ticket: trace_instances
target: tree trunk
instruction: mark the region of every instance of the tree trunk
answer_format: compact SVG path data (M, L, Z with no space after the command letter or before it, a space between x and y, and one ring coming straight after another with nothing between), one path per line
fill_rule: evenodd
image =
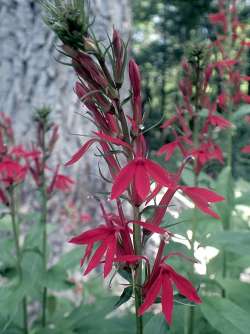
M1 110L12 117L18 140L25 140L29 143L34 139L33 134L32 116L36 107L49 106L53 109L53 118L60 126L60 142L57 146L57 154L61 163L65 163L87 138L72 135L72 133L90 134L91 125L83 118L77 114L82 108L76 98L73 89L76 78L71 67L64 66L55 60L60 56L56 50L57 41L54 34L44 24L40 7L36 0L0 0L0 17L1 23L0 34L1 56L0 96ZM96 18L95 27L98 38L106 39L106 32L111 33L113 23L127 38L130 30L130 14L129 0L91 0L91 8ZM86 159L69 170L71 175L78 176L83 196L95 192L100 181L96 179L98 175L97 162L92 163L92 158L90 154Z

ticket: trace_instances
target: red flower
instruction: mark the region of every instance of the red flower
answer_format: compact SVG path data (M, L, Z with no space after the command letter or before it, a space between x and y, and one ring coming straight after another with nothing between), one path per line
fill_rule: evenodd
M128 188L130 184L134 184L136 190L141 199L145 199L148 194L150 190L150 177L154 180L159 184L164 186L168 186L169 182L169 177L167 172L161 166L154 162L148 159L144 158L136 158L123 168L121 170L115 179L112 189L111 194L111 199L117 198Z
M18 158L29 158L33 159L38 158L41 154L42 153L38 150L27 151L22 145L19 145L12 148L11 153L12 154Z
M250 145L248 145L244 147L241 149L242 154L243 153L250 154Z
M60 190L63 191L69 191L71 187L74 183L74 182L70 177L60 174L59 173L56 177L54 185L54 189Z
M59 190L65 192L69 191L74 183L74 181L69 177L65 175L61 174L59 174L59 165L58 165L54 173L54 175L50 184L47 191L49 195L50 194L55 190Z
M210 203L214 203L226 200L223 197L212 191L205 188L195 187L180 186L179 188L190 198L199 209L207 214L208 214L217 219L220 219L220 216L216 213L210 208Z
M177 149L179 146L179 142L180 141L176 140L172 142L164 145L158 150L157 155L159 156L165 153L166 153L165 160L168 161L171 157L173 154L176 148Z
M133 93L133 100L132 98L133 104L133 120L137 126L136 131L138 131L140 124L141 126L142 120L142 112L141 91L141 80L139 68L135 61L132 58L129 63L129 75Z
M241 96L242 101L248 104L250 104L250 95L247 95L242 93Z
M94 254L89 262L87 267L84 273L86 275L99 265L103 257L105 257L104 272L104 278L108 275L112 269L112 265L115 258L121 254L133 254L133 250L128 228L127 224L124 223L120 217L111 214L109 215L104 212L104 217L106 224L98 227L94 229L89 230L77 236L72 238L69 242L76 244L83 245L87 245L84 257L81 261L81 265L88 259L90 258L93 248L93 247L96 242L100 242L100 244L97 248ZM124 242L126 239L126 243Z
M228 128L232 126L232 123L221 116L213 115L209 117L209 119L210 123L214 126L216 126L223 129L224 128Z
M66 166L72 165L82 158L82 157L87 151L95 142L99 142L102 141L111 143L116 145L125 147L129 149L131 148L129 144L121 140L122 139L112 137L101 132L94 132L94 134L98 137L96 138L91 139L84 144L72 157L65 165Z
M18 162L6 157L3 160L0 164L0 179L9 186L15 183L19 183L23 181L26 175L27 171L27 167L20 164Z
M234 59L224 59L226 60L221 60L215 63L215 66L219 68L219 69L228 68L229 68L235 65L235 63L236 65L238 61Z
M139 309L139 315L143 315L148 308L155 302L157 296L161 294L162 311L169 325L171 324L172 320L172 315L174 303L173 289L173 285L175 285L180 294L184 296L192 302L201 303L201 300L192 284L186 278L179 274L170 266L164 263L165 258L163 258L158 267L159 268L155 268L153 280L152 278L147 287L145 294L146 296L143 303Z

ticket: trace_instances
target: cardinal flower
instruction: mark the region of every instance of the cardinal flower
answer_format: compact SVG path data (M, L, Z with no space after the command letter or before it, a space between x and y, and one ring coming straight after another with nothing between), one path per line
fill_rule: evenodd
M3 159L3 160L0 164L0 178L7 186L11 185L15 183L19 183L23 181L26 175L27 171L27 167L22 165L18 162L13 160L7 157Z
M164 257L157 269L157 272L153 279L147 287L145 294L145 298L143 303L139 309L139 315L143 315L148 308L153 304L158 296L161 295L162 311L169 325L171 325L172 319L172 315L174 303L174 297L173 286L175 286L181 295L185 296L189 301L196 303L201 303L201 300L191 282L181 275L176 272L171 266L164 263Z
M242 154L243 153L248 154L250 153L250 145L247 145L241 149Z
M130 184L134 184L136 190L139 196L144 200L148 194L150 190L150 180L151 178L159 184L163 186L168 186L169 182L169 176L165 169L164 169L159 165L151 160L146 158L139 157L135 159L129 163L123 168L121 170L115 179L114 182L111 193L111 199L116 199L128 188Z
M220 218L218 214L213 211L210 207L210 203L216 203L225 200L224 197L223 197L212 191L205 188L198 187L194 187L180 186L180 188L194 203L199 209L205 213L210 215L215 218L218 219Z
M126 147L127 149L131 149L130 145L127 143L118 138L112 137L108 135L101 132L94 132L94 136L95 134L96 138L91 139L84 144L72 157L65 165L66 166L72 165L82 158L83 156L94 143L99 142L107 142L116 145Z
M108 275L112 269L112 266L115 258L121 254L133 254L133 249L129 233L129 229L127 225L122 220L120 217L112 214L107 215L103 209L104 217L106 223L94 229L89 230L77 236L72 238L69 242L76 244L83 245L87 245L84 257L81 261L81 265L90 258L95 243L99 242L99 245L93 255L89 262L87 267L84 273L85 276L94 269L101 263L103 258L105 258L104 262L104 278ZM122 244L120 240L126 240L126 243Z

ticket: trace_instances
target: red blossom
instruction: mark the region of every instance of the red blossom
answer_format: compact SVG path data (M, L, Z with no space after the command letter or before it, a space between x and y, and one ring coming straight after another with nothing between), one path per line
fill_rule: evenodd
M180 186L179 188L189 197L200 210L207 214L208 214L217 219L220 219L220 216L216 213L210 208L210 203L215 203L220 202L225 200L225 198L212 191L205 188L195 187Z
M250 104L250 95L247 95L242 93L241 96L242 101L245 103Z
M118 197L128 188L130 184L134 184L135 188L141 199L145 199L148 194L150 190L150 177L154 180L159 184L164 186L168 186L169 182L169 177L167 171L159 165L153 161L145 158L136 158L129 163L123 168L121 170L115 179L112 189L111 195L111 199L114 199Z
M174 295L173 286L175 285L180 294L184 296L192 302L199 304L201 300L192 284L183 276L177 273L173 268L173 267L164 263L164 257L160 262L154 269L154 276L152 276L144 290L145 298L142 304L139 309L139 315L143 315L146 311L155 301L160 294L161 296L162 311L169 325L171 325L172 321L172 315L174 304Z
M5 157L0 163L0 178L6 185L10 186L10 185L18 183L23 182L27 172L27 166L23 165L22 166L19 162L15 161L8 157Z
M222 129L231 127L232 125L232 123L224 118L224 117L216 115L211 115L209 119L210 123L214 126L216 126Z
M250 154L250 145L247 145L241 149L241 152L246 154Z
M73 238L68 242L80 245L87 245L84 257L81 261L81 266L87 260L88 260L93 252L94 243L99 242L99 246L98 246L89 262L87 267L84 273L86 275L98 266L102 261L103 257L105 257L104 272L104 278L108 275L112 269L113 262L115 262L115 258L122 254L126 254L131 255L132 248L132 244L130 239L128 226L123 221L120 217L112 214L107 215L104 210L104 217L106 224L98 227L94 229L89 230ZM129 241L129 243L124 243L125 240ZM120 240L123 240L121 245ZM124 237L126 234L126 239Z

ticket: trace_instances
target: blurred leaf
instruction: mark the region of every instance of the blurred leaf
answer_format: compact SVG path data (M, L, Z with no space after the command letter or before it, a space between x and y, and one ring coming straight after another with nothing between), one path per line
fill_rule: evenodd
M0 244L0 272L6 268L7 267L12 267L16 266L15 258L11 255L13 251L14 246L14 242L13 238L2 238Z
M38 247L40 250L42 246L43 227L41 223L39 222L34 222L34 224L30 227L25 239L24 242L23 248L34 248Z
M83 252L85 247L76 247L70 251L63 254L59 261L58 261L57 265L66 270L74 269L75 268L80 267L80 259L82 258Z
M150 320L146 323L144 331L144 334L153 334L151 333L164 334L169 333L169 327L166 322L165 317L164 318L163 314L156 314L158 315L153 315Z
M207 245L210 245L219 248L223 247L226 250L230 252L242 255L245 255L250 253L250 231L248 230L242 230L240 231L224 231L218 232L211 234L209 238L207 238Z
M131 296L132 298L133 291L133 287L126 287L123 291L118 301L115 303L114 308L114 309L118 308L123 304L130 300Z
M0 230L3 231L11 231L12 233L12 227L11 218L9 214L5 214L4 216L0 218Z
M47 301L47 305L48 311L51 315L52 314L55 312L57 304L57 300L55 296L49 295L51 296L48 296Z
M248 192L244 192L241 196L236 198L235 201L235 205L243 205L250 206L250 191Z
M238 280L234 279L229 279L217 278L216 280L221 284L226 291L226 296L231 300L243 308L249 313L250 313L250 307L249 309L250 303L250 283L244 283Z
M202 312L204 316L211 325L222 334L249 334L250 322L250 318L248 313L244 310L232 302L227 299L220 298L215 296L213 297L203 297L203 302L200 307Z
M225 201L219 203L218 202L216 206L223 223L225 230L228 226L230 221L231 212L233 211L234 203L234 184L232 176L231 170L228 166L222 170L222 171L218 177L216 184L216 191L225 198Z
M45 273L43 273L43 277L41 278L42 282L41 283L41 287L44 286L52 290L58 291L63 290L63 291L71 288L75 286L76 285L68 280L67 279L67 273L63 268L58 265L56 265L51 268Z
M235 260L229 262L228 265L229 266L236 267L240 267L244 268L249 267L250 263L250 255L244 255L239 257Z
M249 105L246 104L241 106L240 107L237 111L233 113L233 121L236 121L243 120L244 116L248 115L250 114L250 110Z

